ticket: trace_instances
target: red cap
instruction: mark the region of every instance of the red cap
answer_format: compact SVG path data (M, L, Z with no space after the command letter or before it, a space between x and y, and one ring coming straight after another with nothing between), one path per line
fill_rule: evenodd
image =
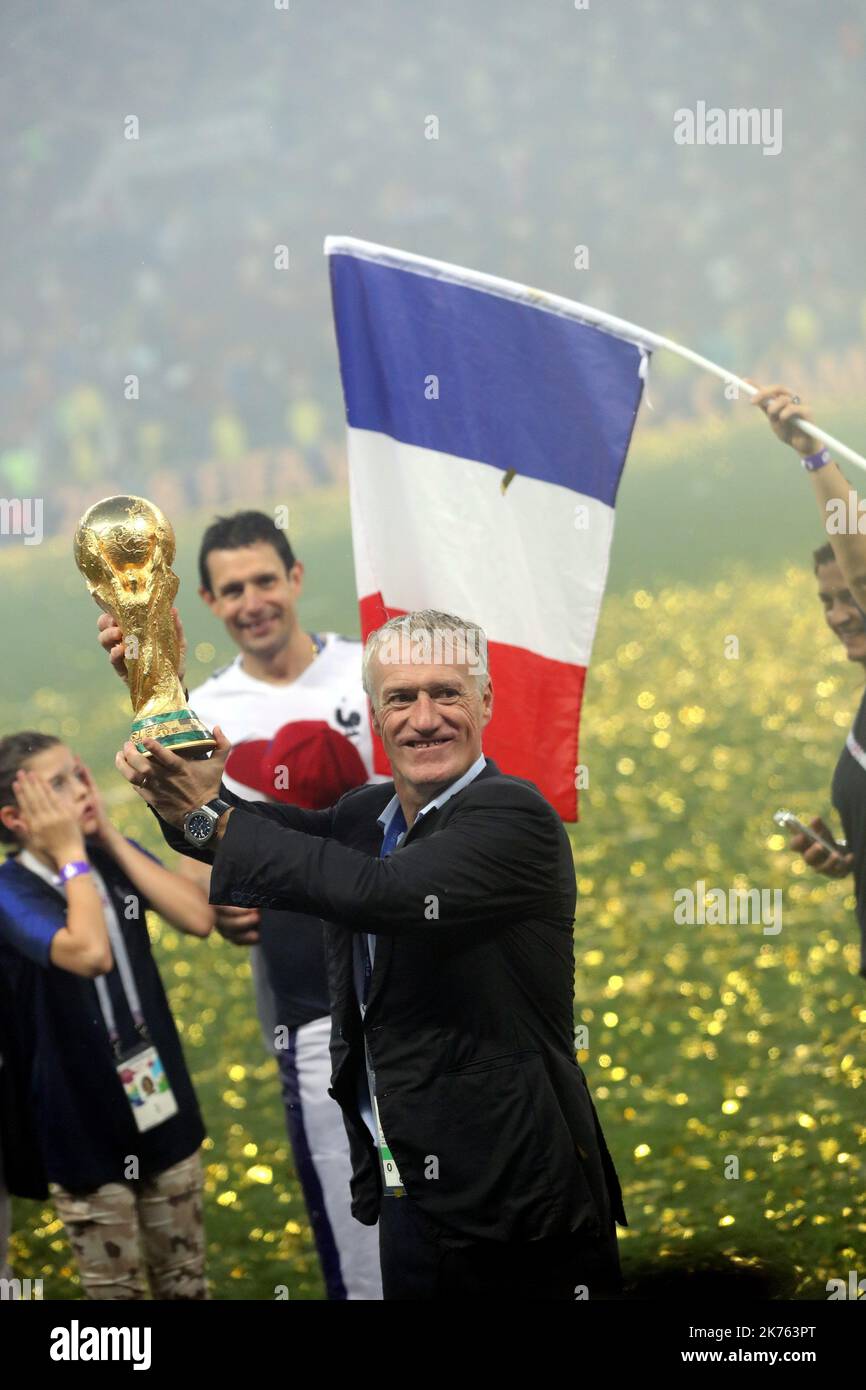
M323 809L335 803L344 792L368 781L367 771L355 745L324 721L295 721L282 726L270 740L249 740L235 745L228 757L225 770L233 779L271 799L309 809Z

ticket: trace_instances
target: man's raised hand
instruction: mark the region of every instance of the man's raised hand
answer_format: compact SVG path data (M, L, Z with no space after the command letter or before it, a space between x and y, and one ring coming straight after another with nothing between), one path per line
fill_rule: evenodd
M774 432L781 441L794 449L802 456L810 456L821 448L820 442L798 427L797 420L811 421L811 410L795 396L790 389L781 385L760 388L751 403L765 413ZM753 386L758 384L750 381Z
M113 669L123 680L127 679L126 657L127 653L124 636L111 613L102 612L98 618L97 625L99 643L108 654ZM178 675L182 685L184 684L187 645L181 620L177 609L172 607L172 613L179 644L179 664Z
M217 746L207 759L185 759L151 739L142 740L150 755L141 754L132 741L127 741L116 755L115 764L123 777L133 786L140 797L168 823L180 828L187 813L218 796L225 762L232 746L218 726L212 732Z

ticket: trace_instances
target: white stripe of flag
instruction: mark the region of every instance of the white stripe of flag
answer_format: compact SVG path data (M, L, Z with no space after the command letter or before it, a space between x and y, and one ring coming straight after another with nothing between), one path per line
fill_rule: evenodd
M576 819L579 716L583 688L608 568L615 498L641 396L645 347L579 321L527 288L368 243L328 238L333 300L346 410L354 555L363 637L393 615L425 607L452 613L479 624L487 634L495 697L493 719L485 732L484 750L504 772L532 780L566 820ZM376 747L376 771L389 771L383 749Z

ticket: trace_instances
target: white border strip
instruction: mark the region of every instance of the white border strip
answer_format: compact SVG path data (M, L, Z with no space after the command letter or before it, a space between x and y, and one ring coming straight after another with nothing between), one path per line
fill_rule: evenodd
M582 303L478 271L347 236L326 236L324 243L324 255L344 254L469 287L593 326L629 342L646 352L659 348L670 351L716 376L727 384L735 384L739 390L751 398L757 394L757 388L697 353L667 338ZM809 421L799 420L801 430L866 472L866 459Z
M625 321L562 297L486 273L349 237L327 236L324 242L324 255L343 254L480 290L493 295L583 322L588 321L618 337L624 338L640 348L648 349L666 342Z

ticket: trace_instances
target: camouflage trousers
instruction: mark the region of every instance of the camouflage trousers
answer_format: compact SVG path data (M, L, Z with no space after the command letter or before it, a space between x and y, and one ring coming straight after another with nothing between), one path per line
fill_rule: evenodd
M84 1291L90 1299L111 1300L145 1299L149 1288L154 1299L207 1299L203 1218L203 1175L198 1152L151 1178L106 1184L87 1194L73 1194L55 1183L50 1185L51 1199L68 1235Z

